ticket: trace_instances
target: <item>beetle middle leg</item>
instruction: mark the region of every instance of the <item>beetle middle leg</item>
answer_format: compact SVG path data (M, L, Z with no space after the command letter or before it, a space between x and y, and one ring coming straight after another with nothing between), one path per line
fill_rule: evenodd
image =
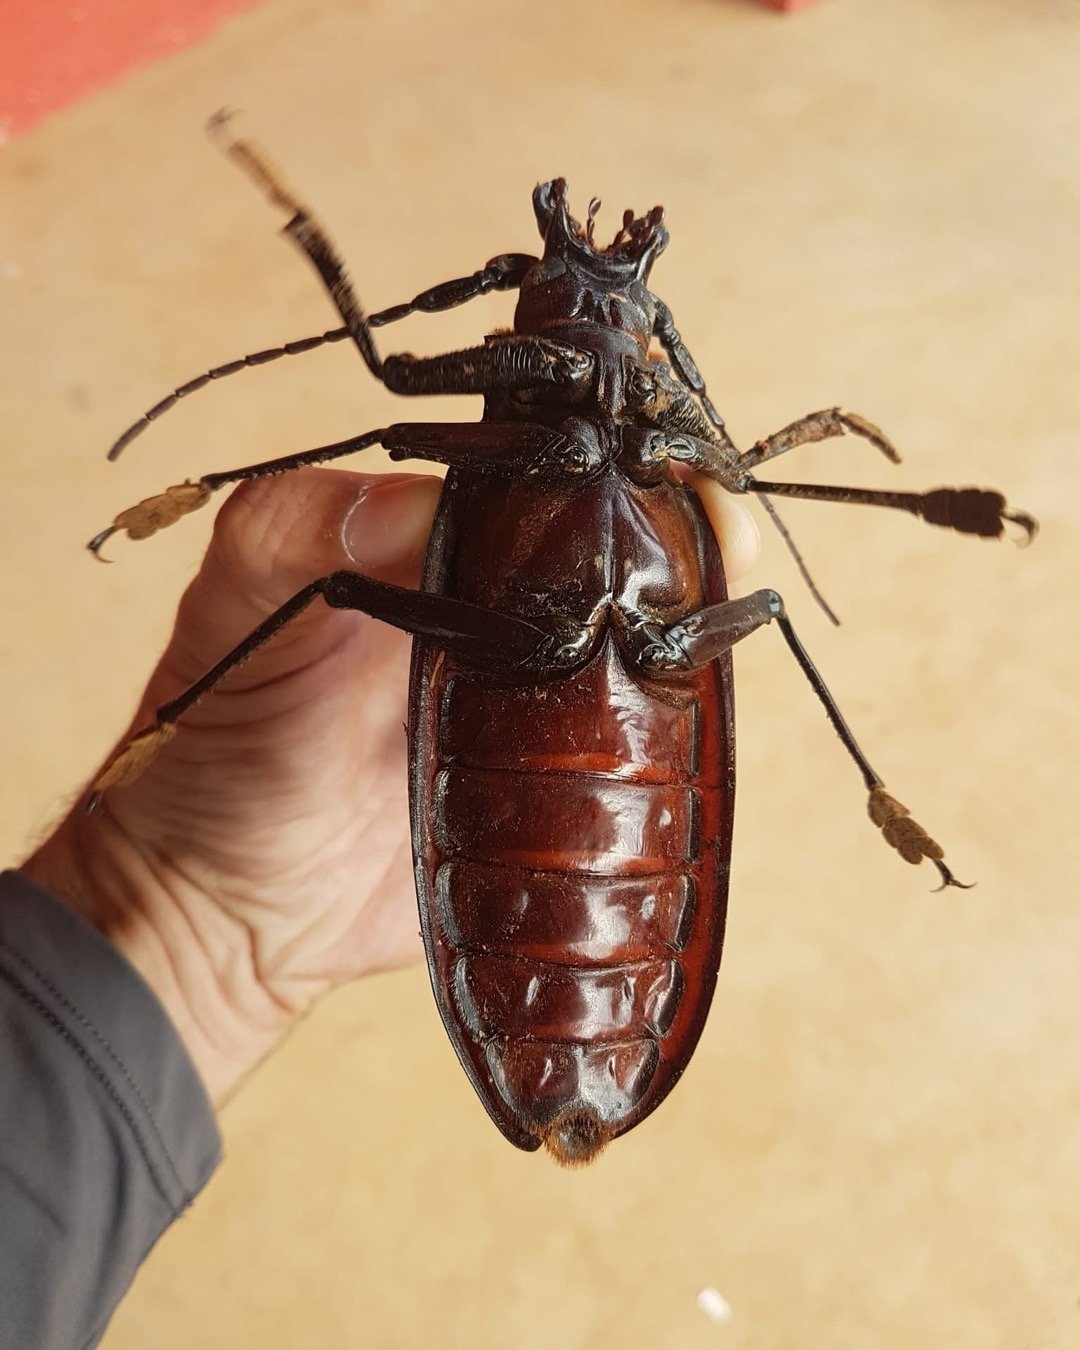
M986 538L998 538L1003 535L1005 522L1016 524L1024 531L1023 543L1030 543L1038 531L1038 521L1028 512L1007 509L1005 495L994 489L971 487L940 487L924 492L885 491L841 486L764 482L746 475L736 490L771 496L780 495L801 499L875 505L905 511L931 524Z
M88 807L92 811L106 787L125 786L136 780L160 750L176 733L176 725L181 716L320 597L332 608L356 610L406 632L436 641L466 660L487 669L506 670L521 667L556 646L556 636L522 618L448 596L400 587L348 570L340 570L311 582L275 611L215 665L177 697L157 709L155 723L138 731L93 781Z
M212 473L171 487L126 509L89 541L88 547L101 561L100 548L114 534L124 530L133 541L147 538L204 505L215 491L233 483L285 473L301 467L327 463L382 443L394 461L417 459L480 471L544 478L586 473L601 462L600 450L586 423L581 423L579 439L541 424L485 422L479 424L459 423L400 423L313 449L235 469Z
M1008 509L1004 495L995 489L945 486L922 492L880 490L834 485L794 484L758 480L744 468L751 451L734 462L710 442L683 434L659 434L659 439L647 449L652 460L665 456L686 464L720 483L732 493L755 493L766 499L773 495L812 500L874 505L904 511L934 525L982 537L1002 537L1006 521L1020 526L1029 543L1039 529L1036 519L1027 512ZM808 426L818 417L831 419L831 414L814 414L791 427ZM839 432L825 430L811 439L820 439ZM784 438L792 427L776 435ZM792 448L791 443L772 453Z
M868 812L873 823L880 828L887 842L909 863L916 864L926 858L933 862L942 879L942 886L963 887L945 863L943 850L892 796L858 744L833 697L790 623L781 597L775 590L763 589L742 598L734 599L704 608L680 622L663 628L645 624L631 630L632 658L645 673L658 676L706 666L744 638L773 621L777 624L788 646L821 703L844 748L859 769L868 792Z

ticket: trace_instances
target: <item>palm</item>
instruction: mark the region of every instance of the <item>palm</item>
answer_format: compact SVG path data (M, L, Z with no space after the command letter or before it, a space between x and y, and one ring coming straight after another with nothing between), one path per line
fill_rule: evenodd
M330 986L367 972L402 964L419 953L407 805L405 739L409 638L358 614L328 612L319 602L185 716L181 732L134 788L111 791L107 807L127 835L217 909L211 920L232 923L248 933L257 974L273 998L291 1011L305 1007ZM348 560L313 547L308 562L278 559L261 578L252 574L266 550L253 548L252 530L267 530L256 492L225 508L208 558L181 605L173 638L146 692L136 723L151 721L155 707L178 693L307 580ZM386 580L416 585L425 528L413 548L378 572ZM342 500L356 498L354 475L320 473L318 488L340 487ZM274 531L287 541L299 507L281 498ZM435 493L420 488L420 511L430 511Z
M145 790L114 792L109 806L123 828L159 852L251 934L258 973L273 994L292 1009L303 1007L328 986L374 969L400 964L418 952L407 811L404 723L409 642L397 633L372 635L370 622L335 614L332 625L356 629L312 665L272 683L222 695L191 714L184 732L146 775ZM254 667L237 675L237 681L258 679Z

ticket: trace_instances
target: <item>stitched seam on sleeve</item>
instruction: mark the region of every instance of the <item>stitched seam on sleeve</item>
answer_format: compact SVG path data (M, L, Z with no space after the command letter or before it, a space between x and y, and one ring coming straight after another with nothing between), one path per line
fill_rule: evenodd
M0 936L0 948L11 954L72 1016L84 1030L88 1032L105 1052L116 1067L123 1079L145 1111L150 1129L158 1143L177 1187L186 1194L185 1187L158 1126L153 1112L132 1075L109 1041L69 998L22 953Z
M44 1018L76 1052L110 1097L131 1131L151 1177L173 1218L191 1202L192 1198L175 1172L171 1159L166 1156L183 1198L183 1205L177 1206L174 1202L167 1184L160 1174L143 1138L137 1121L102 1067L88 1050L53 1011L11 972L0 967L0 972L22 998ZM10 951L9 945L0 938L0 946Z

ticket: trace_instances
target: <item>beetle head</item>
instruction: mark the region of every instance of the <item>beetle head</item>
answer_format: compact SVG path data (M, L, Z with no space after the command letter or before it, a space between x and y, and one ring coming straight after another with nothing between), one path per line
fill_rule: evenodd
M622 224L611 243L604 248L594 242L594 223L600 203L595 197L591 202L584 227L569 213L566 179L558 178L536 186L533 195L533 204L539 230L545 241L545 259L555 255L608 284L627 285L634 282L645 283L653 263L669 242L669 234L663 222L663 208L657 205L644 216L636 217L631 209L624 213Z

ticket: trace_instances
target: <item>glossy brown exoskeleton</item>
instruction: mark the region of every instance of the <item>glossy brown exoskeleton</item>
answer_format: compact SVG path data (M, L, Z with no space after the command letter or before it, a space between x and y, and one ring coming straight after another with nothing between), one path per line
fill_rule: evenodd
M233 369L348 336L377 377L399 394L483 392L487 402L481 424L396 424L335 445L184 484L128 510L91 543L95 551L118 528L139 539L195 508L226 483L332 459L381 442L395 459L426 458L449 466L420 592L409 592L345 570L314 581L174 702L102 773L95 791L132 781L186 708L318 595L333 606L359 609L415 634L409 724L412 830L420 913L435 996L457 1053L492 1118L510 1141L528 1151L544 1143L562 1163L584 1162L655 1109L684 1071L705 1023L721 957L732 837L734 738L730 647L758 627L775 620L865 780L871 817L908 862L931 859L945 884L956 884L940 849L887 791L860 751L771 589L728 600L720 554L697 495L672 462L689 465L733 490L889 505L968 533L995 536L1009 519L1031 532L1035 523L991 490L942 488L922 495L758 482L751 472L762 462L808 441L854 431L896 458L884 435L859 416L832 409L809 415L740 454L727 435L667 309L647 287L651 267L668 240L659 207L640 218L628 211L611 245L595 244L593 204L584 228L570 216L561 179L533 193L543 256L502 254L474 275L427 290L411 303L365 318L325 234L248 143L231 140L227 148L291 216L286 230L318 268L345 327L225 366L180 388L120 438L113 456L176 398ZM495 288L519 290L513 328L472 349L429 358L378 355L370 330L417 310L442 310Z

